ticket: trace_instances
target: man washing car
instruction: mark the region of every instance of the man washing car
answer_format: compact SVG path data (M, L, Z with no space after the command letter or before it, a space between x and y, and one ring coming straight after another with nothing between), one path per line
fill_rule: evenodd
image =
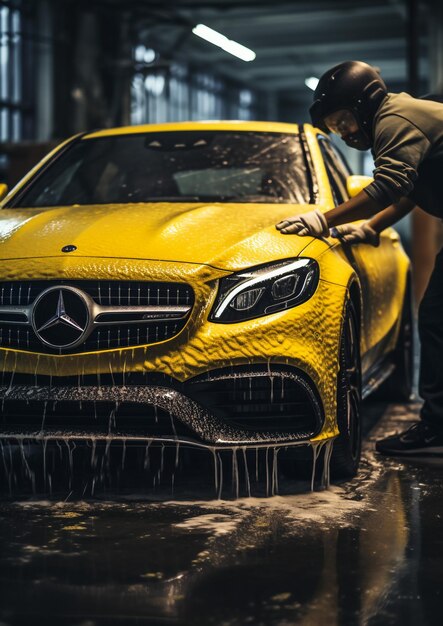
M375 164L374 181L356 196L323 214L318 209L280 221L275 227L283 234L293 234L321 237L329 236L331 227L333 236L338 236L347 243L364 243L378 245L380 232L406 215L416 205L433 215L443 220L443 104L435 101L416 99L405 93L391 94L376 70L365 63L349 61L333 67L321 77L314 94L314 102L310 109L313 125L325 131L339 134L346 144L359 150L372 149ZM420 306L419 317L419 331L421 343L420 394L424 400L419 421L404 432L377 442L376 449L383 454L402 456L414 456L443 455L443 250L437 256L434 270ZM369 220L359 225L348 224L359 220Z

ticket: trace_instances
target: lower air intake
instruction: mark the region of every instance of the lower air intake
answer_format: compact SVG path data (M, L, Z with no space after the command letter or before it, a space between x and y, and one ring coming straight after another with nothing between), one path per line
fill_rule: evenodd
M192 397L219 418L235 427L250 431L300 433L304 433L306 437L314 435L320 431L323 420L323 413L320 399L312 383L305 374L291 369L275 369L243 367L213 371L207 376L195 378L187 384L187 391Z

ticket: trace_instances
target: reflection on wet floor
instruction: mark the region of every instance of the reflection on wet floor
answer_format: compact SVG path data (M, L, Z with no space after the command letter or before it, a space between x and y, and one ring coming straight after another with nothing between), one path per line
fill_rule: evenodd
M266 497L265 459L249 475L254 496L214 500L214 479L211 463L202 458L196 465L184 454L180 461L183 465L171 485L171 472L177 462L159 449L150 458L153 470L144 489L133 482L141 473L129 449L124 460L111 459L108 483L97 486L94 498L81 495L85 472L52 474L52 497L47 483L44 495L34 494L25 480L22 494L8 495L10 486L20 491L20 479L9 485L7 472L3 473L4 498L0 506L0 625L65 624L69 626L115 624L212 624L235 625L304 624L308 626L440 624L441 586L439 582L443 573L443 539L441 531L442 468L381 458L373 452L373 441L402 427L417 414L418 404L408 406L367 404L365 408L366 442L361 472L355 480L324 490L309 491L310 476L297 481L279 476L280 496ZM162 462L164 483L154 479ZM246 495L245 478L243 474L241 494ZM42 491L40 483L35 485L36 492Z

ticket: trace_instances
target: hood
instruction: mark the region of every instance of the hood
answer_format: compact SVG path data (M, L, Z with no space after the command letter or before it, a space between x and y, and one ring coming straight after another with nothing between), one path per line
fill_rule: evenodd
M311 242L312 238L281 234L275 228L275 224L286 217L312 210L312 205L151 203L147 204L83 206L42 209L3 209L0 213L0 259L18 259L67 256L61 249L69 244L77 247L69 256L112 258L126 258L206 264L222 269L235 270L268 260L297 256Z

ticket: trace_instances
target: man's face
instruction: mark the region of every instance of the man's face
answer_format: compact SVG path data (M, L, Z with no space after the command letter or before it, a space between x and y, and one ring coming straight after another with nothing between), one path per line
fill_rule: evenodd
M341 136L341 138L345 140L347 136L359 131L359 127L355 117L351 111L347 110L339 110L325 117L324 122L330 131Z

